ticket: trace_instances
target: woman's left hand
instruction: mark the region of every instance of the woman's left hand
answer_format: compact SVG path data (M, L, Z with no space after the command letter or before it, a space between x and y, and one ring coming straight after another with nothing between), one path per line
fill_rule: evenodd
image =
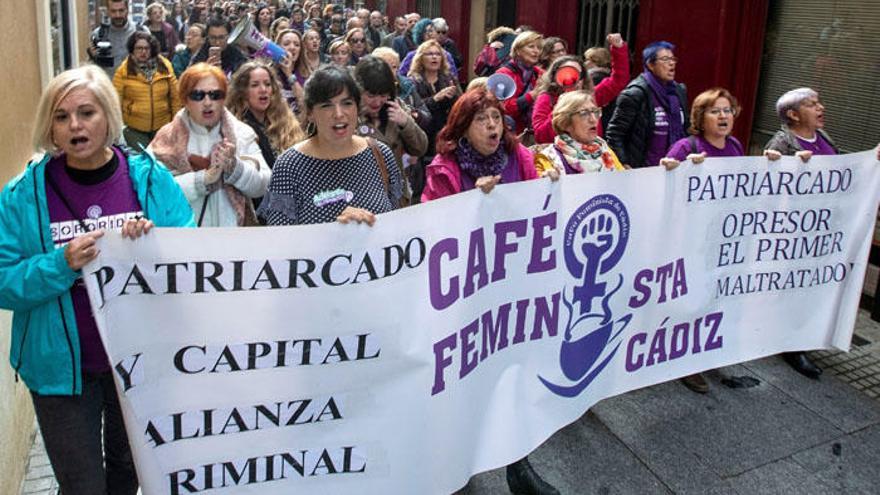
M546 177L553 181L554 182L559 180L560 174L559 170L558 170L554 168L546 170L542 173L542 177Z
M348 206L341 213L337 218L338 223L347 224L351 222L361 223L365 223L372 227L375 222L376 217L373 213L365 209L356 207Z
M124 238L136 239L142 235L147 234L154 226L154 222L148 219L138 216L138 217L129 219L124 222L121 233Z
M407 121L408 114L402 109L398 102L393 100L389 100L386 104L388 105L388 117L390 121L396 124L401 127L405 125Z
M491 192L495 186L499 183L501 179L501 175L495 175L493 176L484 176L477 179L475 183L475 187L480 189L482 192L487 194Z

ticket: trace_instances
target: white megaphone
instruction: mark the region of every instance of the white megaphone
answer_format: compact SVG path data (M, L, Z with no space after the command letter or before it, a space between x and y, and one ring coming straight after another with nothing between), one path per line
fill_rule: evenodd
M250 14L241 19L229 36L228 40L228 44L237 44L254 50L252 58L270 58L277 63L287 54L286 50L273 42L260 33L251 19Z
M487 89L495 95L497 99L502 100L502 101L508 99L514 95L516 91L516 83L512 78L504 74L495 73L486 80Z

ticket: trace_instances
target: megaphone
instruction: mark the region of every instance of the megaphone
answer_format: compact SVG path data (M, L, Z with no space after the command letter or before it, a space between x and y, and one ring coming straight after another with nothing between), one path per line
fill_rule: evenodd
M240 20L233 30L228 39L228 44L237 44L241 46L249 48L255 51L252 55L253 58L270 58L277 63L287 54L286 50L265 37L256 27L251 19L249 14Z
M504 74L496 73L489 77L486 82L488 90L494 94L496 98L502 101L508 99L514 95L516 91L516 83L512 78Z
M569 66L563 66L556 71L555 80L557 84L564 88L572 86L578 82L581 76L581 72L576 68Z

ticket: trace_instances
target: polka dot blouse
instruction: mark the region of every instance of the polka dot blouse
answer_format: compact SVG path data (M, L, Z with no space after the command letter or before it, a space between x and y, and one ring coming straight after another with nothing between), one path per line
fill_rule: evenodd
M350 157L334 160L318 159L304 154L293 148L288 149L276 161L266 195L258 212L268 225L286 225L334 222L338 216L348 206L359 207L376 214L384 213L393 210L402 196L402 180L392 150L382 143L376 143L384 157L389 180L387 191L377 162L370 146Z

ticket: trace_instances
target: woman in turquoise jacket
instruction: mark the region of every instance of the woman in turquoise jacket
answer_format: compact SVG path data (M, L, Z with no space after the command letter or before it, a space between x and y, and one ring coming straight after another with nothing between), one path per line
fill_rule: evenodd
M117 95L103 70L87 65L55 76L40 99L34 133L34 148L45 153L41 160L29 163L25 171L9 182L0 194L0 307L14 311L10 363L30 390L41 431L55 475L64 494L136 493L138 484L107 356L100 340L81 276L81 269L98 255L97 240L109 229L133 239L149 232L153 226L185 227L194 225L192 210L170 173L150 155L131 155L112 144L118 141L123 124Z

